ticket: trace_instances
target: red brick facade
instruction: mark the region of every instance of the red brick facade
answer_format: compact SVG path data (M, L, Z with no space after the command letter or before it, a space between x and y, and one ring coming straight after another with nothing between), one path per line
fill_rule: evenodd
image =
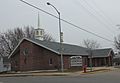
M11 58L11 67L12 67L11 69L15 71L25 71L38 70L43 69L41 70L52 69L60 69L60 67L61 61L60 63L61 58L60 55L48 49L44 48L43 47L36 44L27 40L23 40L17 48L15 52L14 53L10 58ZM112 64L112 58L113 58L111 54L111 52L108 57L94 58L92 60L93 66L111 66ZM64 70L65 69L71 68L70 63L71 63L70 61L70 57L73 55L63 55ZM82 65L87 65L88 67L90 63L88 56L82 56Z
M110 55L109 57L105 57L97 58L92 58L92 66L96 67L107 66L112 66L113 62L112 64L112 59ZM89 58L88 61L87 65L90 66L89 64L90 64Z
M24 71L31 70L47 69L56 69L60 68L60 55L57 54L49 50L39 46L33 43L26 40L25 40L20 44L19 51L15 54L16 55L11 57L12 66L12 70ZM69 57L71 56L64 56L64 68L70 68L70 64L68 63L70 63L70 59ZM28 54L24 55L24 50L26 49L28 50ZM51 58L51 63L50 61Z

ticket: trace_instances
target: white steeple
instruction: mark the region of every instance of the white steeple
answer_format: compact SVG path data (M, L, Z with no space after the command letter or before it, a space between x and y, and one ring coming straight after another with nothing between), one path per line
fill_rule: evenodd
M38 28L40 28L40 23L39 12L38 15Z
M39 28L35 29L35 39L44 40L43 38L44 34L44 29L40 28L40 24L39 13L38 14L38 27Z

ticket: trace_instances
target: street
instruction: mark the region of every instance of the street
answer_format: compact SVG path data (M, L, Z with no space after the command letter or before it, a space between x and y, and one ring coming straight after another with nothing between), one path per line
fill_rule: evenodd
M86 75L72 76L39 76L31 77L33 76L25 77L1 77L0 79L0 83L75 83L73 82L78 83L120 83L120 71L111 71L109 72L105 72L93 74Z

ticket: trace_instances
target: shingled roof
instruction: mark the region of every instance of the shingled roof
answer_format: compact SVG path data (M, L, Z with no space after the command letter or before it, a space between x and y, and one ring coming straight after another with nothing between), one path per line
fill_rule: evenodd
M26 40L35 44L42 47L54 52L58 54L60 54L60 49L59 51L60 45L58 42L56 42L42 41L35 39L23 38L25 39L22 39L20 43L18 45L13 51L10 55L9 57L15 52L21 43L22 42L25 40ZM63 43L62 47L63 45L63 55L74 55L72 56L78 55L85 56L89 56L88 51L87 53L88 49L87 48L75 45L67 44ZM104 57L108 56L108 54L111 50L111 48L107 48L109 49L98 49L91 51L93 52L93 56L96 57Z
M97 57L107 57L108 55L112 50L111 48L106 48L108 49L96 49L92 51L92 55L94 58Z
M63 46L63 54L66 55L87 55L86 51L87 49L83 47L75 45L67 44L63 43L62 48ZM46 47L50 49L49 50L51 49L58 53L59 54L60 54L59 51L60 53L59 47L60 49L60 44L57 42L41 41L36 39L29 39L39 44L41 44Z

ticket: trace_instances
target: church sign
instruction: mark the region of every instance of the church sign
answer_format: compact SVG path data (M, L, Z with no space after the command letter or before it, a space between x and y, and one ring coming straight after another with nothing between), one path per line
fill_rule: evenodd
M71 58L70 56L71 62L71 66L82 66L82 57L80 56L72 56Z

